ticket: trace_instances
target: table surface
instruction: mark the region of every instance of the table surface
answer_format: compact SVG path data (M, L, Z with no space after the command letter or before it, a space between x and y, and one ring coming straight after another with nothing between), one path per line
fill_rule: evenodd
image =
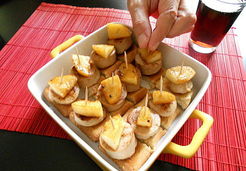
M0 169L4 170L63 170L88 169L99 170L100 168L72 141L48 137L5 131L1 130L0 133L0 164L1 162ZM31 0L4 0L0 2L0 24L0 47L9 40L34 11L42 1L38 0L33 1ZM100 7L126 9L126 0L85 0L81 1L51 0L44 0L45 2L72 5L77 6ZM246 69L246 48L243 48L246 43L246 25L243 21L246 17L246 10L244 10L235 23L233 27L237 27L236 33L238 36L239 44L244 61L244 65ZM156 161L150 170L162 169L171 170L188 170L186 168L171 164L159 161ZM194 10L196 8L194 4Z

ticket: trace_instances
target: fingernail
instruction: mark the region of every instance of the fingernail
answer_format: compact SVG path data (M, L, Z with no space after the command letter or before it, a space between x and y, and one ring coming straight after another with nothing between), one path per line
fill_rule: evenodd
M148 39L145 33L143 33L139 35L138 38L138 43L140 48L146 48L147 47Z

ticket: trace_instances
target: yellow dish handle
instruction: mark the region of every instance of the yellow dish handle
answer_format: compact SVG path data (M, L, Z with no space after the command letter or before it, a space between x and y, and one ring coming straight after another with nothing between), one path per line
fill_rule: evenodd
M172 154L185 158L191 158L197 151L201 145L208 133L213 123L213 118L209 115L203 112L198 110L194 110L190 117L191 118L195 118L200 120L204 123L202 125L197 131L194 135L190 144L186 146L182 146L172 142L169 143L163 151L163 153L168 153Z
M50 54L51 58L57 57L56 56L60 53L75 43L79 41L84 38L82 35L76 35L72 37L56 47L52 50Z

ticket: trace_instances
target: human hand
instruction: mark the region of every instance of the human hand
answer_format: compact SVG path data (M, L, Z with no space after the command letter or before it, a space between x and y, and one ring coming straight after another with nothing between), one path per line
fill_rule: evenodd
M138 43L140 48L147 48L151 51L155 50L164 38L171 38L182 34L188 32L192 30L196 21L196 15L190 12L187 5L187 0L128 0L128 8L132 18L133 25L133 29L137 38ZM158 17L155 28L152 33L152 31L149 19L149 15L157 14Z

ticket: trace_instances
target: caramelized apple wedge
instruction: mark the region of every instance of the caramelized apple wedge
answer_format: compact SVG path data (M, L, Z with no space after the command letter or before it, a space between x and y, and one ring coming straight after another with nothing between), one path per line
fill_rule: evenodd
M171 102L176 100L175 95L172 94L172 93L165 91L153 91L153 103L156 104L162 104L171 103Z
M143 106L140 111L140 113L137 119L136 125L137 124L138 126L147 127L151 127L152 123L152 121L151 112L149 108L145 106Z
M125 123L123 119L120 115L114 115L110 120L105 123L104 128L104 132L102 132L101 137L103 141L107 143L107 145L111 147L114 151L115 150L118 148L120 141L124 128L124 123Z
M162 56L160 51L158 50L152 51L154 52L150 52L145 48L139 48L138 51L141 57L145 62L149 64L149 63L153 63L159 60L161 60Z
M122 93L122 84L118 75L115 76L111 77L110 77L106 79L101 82L102 91L105 97L109 104L114 104L118 102L121 97Z
M73 75L62 75L64 76L59 76L54 78L48 82L48 86L49 85L51 90L58 95L63 98L71 91L76 84L77 82L77 77Z
M80 100L73 102L71 105L74 112L80 115L90 117L102 117L103 115L103 109L100 101L96 100L98 101L81 100Z
M104 58L108 58L110 56L114 49L114 46L113 45L101 44L94 44L96 45L92 45L92 48L96 53Z
M166 76L168 79L169 80L175 84L181 84L187 82L192 79L195 75L196 73L194 69L189 66L174 66L176 67L169 68L166 72Z
M91 68L90 61L90 57L88 56L74 54L73 53L72 58L74 65L75 68L80 75L87 77L91 75Z
M111 39L118 39L127 37L131 36L132 32L128 27L122 24L113 23L109 23L107 26L108 38Z
M134 65L130 64L127 65L127 67L125 63L124 63L122 64L121 64L119 68L120 76L120 77L123 83L124 82L130 84L137 85L138 83L138 76L137 71Z

